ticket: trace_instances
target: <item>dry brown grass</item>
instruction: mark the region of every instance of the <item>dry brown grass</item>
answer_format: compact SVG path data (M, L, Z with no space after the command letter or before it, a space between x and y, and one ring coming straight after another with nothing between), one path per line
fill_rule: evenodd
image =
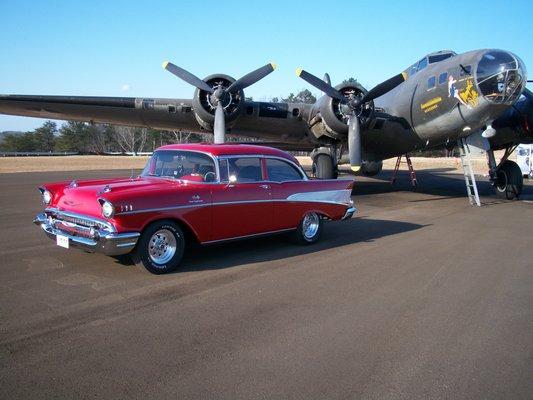
M49 157L4 157L0 158L0 173L38 172L53 171L105 170L122 169L134 169L138 170L143 168L148 158L147 156L57 156ZM412 157L413 165L415 170L434 169L451 169L450 172L460 171L461 167L460 159L452 158L434 158ZM479 174L485 174L487 170L486 158L475 158L473 163L475 172ZM393 169L396 161L395 157L394 159L384 160L384 169ZM297 157L300 163L304 166L309 167L311 163L310 157ZM400 169L407 169L404 158Z
M89 155L87 156L61 156L39 157L6 157L0 158L0 173L34 172L55 171L101 170L122 169L142 169L146 163L148 157L144 156L95 156Z

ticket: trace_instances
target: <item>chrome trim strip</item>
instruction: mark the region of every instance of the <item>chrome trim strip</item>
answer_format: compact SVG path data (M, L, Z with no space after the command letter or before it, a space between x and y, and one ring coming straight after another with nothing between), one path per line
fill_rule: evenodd
M272 234L287 232L296 230L298 228L289 228L285 229L277 230L254 234L239 236L228 238L202 242L202 244L212 244L222 242L237 240L246 238L250 238L255 237L264 236Z
M175 206L158 208L138 210L117 213L116 215L118 216L152 212L166 211L196 207L217 206L241 204L246 204L276 202L306 202L319 203L332 204L342 206L349 206L349 201L348 199L348 203L330 200L313 199L307 198L301 199L295 198L291 199L289 195L289 198L285 199L273 199L259 200L237 201L220 202L214 203L191 204L180 206Z

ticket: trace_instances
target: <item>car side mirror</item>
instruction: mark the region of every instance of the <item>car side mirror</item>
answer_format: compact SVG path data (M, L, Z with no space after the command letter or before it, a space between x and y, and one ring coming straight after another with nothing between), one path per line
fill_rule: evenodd
M228 177L228 187L233 187L237 181L237 176L233 174Z

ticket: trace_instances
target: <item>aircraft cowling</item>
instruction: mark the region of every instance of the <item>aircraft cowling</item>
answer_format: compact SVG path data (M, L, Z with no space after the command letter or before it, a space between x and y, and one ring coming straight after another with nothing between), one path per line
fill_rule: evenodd
M196 119L203 129L210 131L213 130L216 106L216 104L213 104L211 94L203 90L197 88L194 93L193 98L193 108ZM222 99L222 104L224 109L226 128L231 128L239 116L243 114L245 103L245 99L243 90L237 90L237 91L229 93ZM229 87L236 79L224 74L214 74L203 79L208 85L214 88L221 86L225 88Z
M348 120L351 110L347 109L347 106L340 104L339 100L324 95L317 103L316 114L310 119L310 129L313 133L315 137L319 138L324 135L339 140L344 139L348 133ZM347 97L353 96L362 97L367 91L363 86L358 83L350 82L345 82L334 87ZM366 127L373 113L374 106L372 101L362 105L358 111L362 128Z

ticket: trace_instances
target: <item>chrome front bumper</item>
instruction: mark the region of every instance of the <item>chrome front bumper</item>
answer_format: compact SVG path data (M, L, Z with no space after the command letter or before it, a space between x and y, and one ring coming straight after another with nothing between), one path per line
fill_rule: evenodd
M348 219L352 217L355 212L356 214L356 210L357 211L355 207L351 207L347 209L343 217L342 216L342 220Z
M110 231L100 226L96 226L92 228L81 227L86 230L90 230L91 234L89 237L76 235L59 229L54 225L54 219L45 213L42 213L37 215L33 222L44 230L45 234L53 240L56 240L57 235L67 237L69 241L69 246L77 247L90 252L95 252L102 253L106 255L120 255L129 253L135 246L140 235L139 232L118 233Z

